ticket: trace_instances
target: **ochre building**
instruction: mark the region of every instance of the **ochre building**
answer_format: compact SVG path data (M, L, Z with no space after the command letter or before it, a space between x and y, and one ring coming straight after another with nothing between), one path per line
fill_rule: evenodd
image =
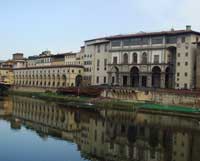
M83 66L73 65L53 65L49 66L35 67L19 68L15 68L14 71L14 77L15 83L14 81L15 86L28 86L32 87L51 88L61 88L79 86L81 85L83 70Z

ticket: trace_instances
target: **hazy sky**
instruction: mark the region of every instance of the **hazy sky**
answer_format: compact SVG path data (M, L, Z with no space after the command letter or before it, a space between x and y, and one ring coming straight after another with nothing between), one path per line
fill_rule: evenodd
M135 33L141 31L152 31L167 30L173 27L176 29L182 29L188 24L192 25L192 29L200 31L200 21L199 17L200 5L200 0L0 0L0 60L10 58L13 52L23 52L25 56L38 54L47 49L51 50L54 53L73 51L78 51L84 40L105 36L117 34Z

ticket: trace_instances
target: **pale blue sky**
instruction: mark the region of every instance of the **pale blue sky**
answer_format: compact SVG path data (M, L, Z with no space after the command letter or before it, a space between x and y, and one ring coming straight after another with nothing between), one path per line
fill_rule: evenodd
M190 24L194 30L200 30L200 23L198 13L200 10L200 0L0 0L0 60L3 59L10 58L13 52L23 52L25 56L38 54L44 50L48 49L52 51L53 53L73 51L78 51L84 40L105 36L117 34L135 33L141 31L150 31L167 30L173 27L176 29L180 29L185 28L185 25Z

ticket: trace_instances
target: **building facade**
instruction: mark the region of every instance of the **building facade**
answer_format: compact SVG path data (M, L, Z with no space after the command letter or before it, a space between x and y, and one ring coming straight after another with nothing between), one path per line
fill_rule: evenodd
M90 73L91 77L91 84L96 85L106 83L106 81L102 81L102 76L107 75L108 79L107 83L111 85L126 86L137 88L164 88L187 89L191 89L196 88L196 49L197 47L195 43L200 39L200 33L192 30L190 26L187 26L185 30L175 30L173 29L169 31L155 32L148 33L142 32L135 34L119 35L86 41L86 46L85 55L92 53L93 58L91 64L91 69ZM105 53L100 51L106 43L108 48ZM104 65L102 62L107 58L107 67L104 71Z
M53 55L50 51L45 51L37 56L31 56L26 59L24 58L22 53L17 53L13 55L13 60L9 60L5 63L1 63L1 67L10 67L12 68L26 71L26 67L30 71L35 70L43 70L47 72L46 69L57 70L57 66L64 68L67 70L75 67L75 69L80 68L83 81L82 85L86 86L97 85L109 85L125 87L144 88L161 88L184 89L193 89L200 88L199 77L199 57L200 53L199 46L200 33L192 30L190 26L186 26L186 29L182 30L176 30L172 29L169 31L153 32L145 33L147 32L142 32L134 34L110 36L96 39L86 40L81 48L80 52L76 53L71 52ZM67 86L71 86L77 84L73 81L66 82ZM59 85L53 85L54 86L60 86L65 83L57 81ZM42 78L41 80L37 80L36 83L41 81L48 83ZM14 82L20 82L19 78L15 77L16 81ZM50 86L55 83L55 81L52 81ZM24 80L21 82L26 82L31 80ZM28 83L19 83L23 85Z
M13 70L12 68L0 68L0 83L11 85L14 83L14 79Z
M22 86L26 87L30 86L31 87L50 88L61 88L79 86L82 80L83 68L82 66L72 65L62 65L58 66L57 64L56 66L50 65L52 66L33 67L19 68L15 68L14 71L14 78L15 82L14 83L15 86Z
M84 68L82 65L76 65L76 59L71 59L71 53L56 54L56 55L53 54L49 51L45 51L40 54L41 55L35 56L31 56L26 59L26 63L22 66L16 66L13 68L14 80L14 85L17 87L35 87L39 88L52 89L71 87L80 86L82 83L82 79Z
M101 39L97 39L89 40L85 41L85 51L84 58L85 74L84 79L87 80L89 85L97 85L108 84L108 62L110 58L111 54L109 52L109 40L107 40L104 38L99 38Z

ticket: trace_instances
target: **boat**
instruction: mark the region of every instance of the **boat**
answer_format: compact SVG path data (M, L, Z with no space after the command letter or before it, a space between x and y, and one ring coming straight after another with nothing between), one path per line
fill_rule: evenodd
M57 93L65 94L78 95L95 97L100 96L102 90L101 88L89 87L70 87L68 88L61 88L57 90Z

